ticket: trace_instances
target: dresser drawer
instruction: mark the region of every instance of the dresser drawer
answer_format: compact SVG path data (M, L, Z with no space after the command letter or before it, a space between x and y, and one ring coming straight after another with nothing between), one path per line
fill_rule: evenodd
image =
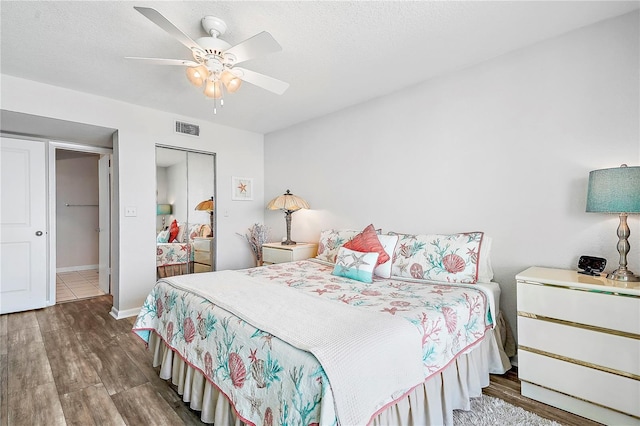
M531 314L614 330L640 335L640 298L593 291L578 290L567 287L561 287L518 282L517 287L517 309L519 313Z
M211 272L211 266L203 264L198 263L194 263L194 272L197 273L207 272Z
M520 349L518 355L519 378L524 381L540 385L574 397L638 417L640 413L640 381L552 358Z
M613 332L596 331L573 325L556 323L552 321L543 320L518 316L518 343L520 347L527 347L554 355L573 359L583 363L640 376L640 339L618 335Z
M195 238L193 242L193 249L196 251L203 251L210 252L212 243L211 245L212 240L203 238Z
M194 254L194 261L197 262L209 265L210 267L211 261L211 254L210 252L196 251Z
M263 261L266 263L280 263L289 262L293 260L292 251L288 250L270 248L266 249L263 248Z

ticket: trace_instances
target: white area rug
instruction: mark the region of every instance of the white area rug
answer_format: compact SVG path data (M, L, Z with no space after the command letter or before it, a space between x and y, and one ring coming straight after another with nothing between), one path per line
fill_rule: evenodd
M503 426L562 426L558 423L541 417L522 408L510 404L500 399L492 397L483 394L480 398L471 398L471 411L454 410L454 426L494 426L498 425Z

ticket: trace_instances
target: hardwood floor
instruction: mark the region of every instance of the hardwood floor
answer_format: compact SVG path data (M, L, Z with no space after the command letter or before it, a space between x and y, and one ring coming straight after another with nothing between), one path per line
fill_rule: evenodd
M151 367L151 356L140 341L130 331L135 318L116 320L109 315L112 303L109 295L65 303L39 310L0 316L0 426L21 425L192 425L201 424L198 413L191 410L185 405L169 383L159 378L157 370ZM531 400L520 395L520 386L516 372L512 371L503 376L492 376L490 385L484 392L568 426L598 425L585 419Z

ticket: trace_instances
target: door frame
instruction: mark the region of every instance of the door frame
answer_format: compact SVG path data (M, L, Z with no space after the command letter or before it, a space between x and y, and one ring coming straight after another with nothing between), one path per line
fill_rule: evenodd
M113 149L75 143L49 140L48 143L48 185L49 209L48 213L49 243L49 278L48 307L56 304L56 244L57 240L56 195L56 150L60 149L104 155L109 155L111 160L111 164L113 164ZM113 203L113 187L109 192L109 206L104 206L100 205L99 209L105 209L110 214ZM108 265L109 281L112 282L111 277L111 259ZM113 232L110 226L109 234L109 238L111 242L113 241L112 234ZM110 179L109 185L113 186L113 179ZM110 285L111 293L113 292L113 285ZM111 253L109 253L109 260L111 257Z

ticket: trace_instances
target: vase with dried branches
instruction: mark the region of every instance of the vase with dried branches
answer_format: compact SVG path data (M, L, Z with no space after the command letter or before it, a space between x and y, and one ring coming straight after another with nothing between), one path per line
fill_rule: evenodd
M244 237L249 244L257 266L262 266L263 262L262 257L262 245L268 241L269 228L264 225L259 223L256 223L249 228L247 233L243 235L238 233L238 235Z

